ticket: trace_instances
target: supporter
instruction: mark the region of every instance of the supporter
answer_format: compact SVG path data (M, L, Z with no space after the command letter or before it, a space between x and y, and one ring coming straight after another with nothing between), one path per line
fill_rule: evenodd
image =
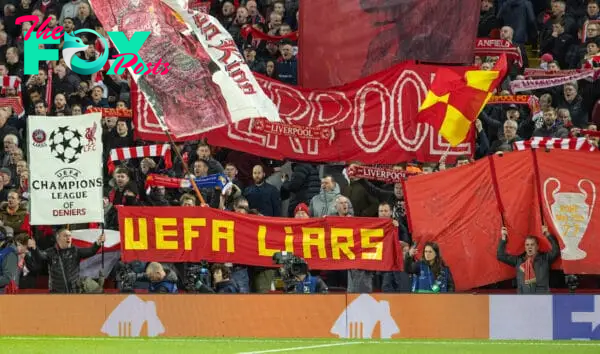
M563 88L563 95L560 95L557 105L558 108L566 108L569 110L572 121L574 126L582 128L587 124L588 118L588 113L585 108L582 96L578 94L578 86L577 82L572 82L564 85Z
M68 107L66 99L64 94L60 93L59 93L55 95L54 102L51 115L56 116L70 116L71 114L70 108Z
M2 167L8 166L10 159L11 154L13 150L17 148L19 144L19 139L16 133L11 133L4 135L3 142L3 149L1 157Z
M91 16L91 12L89 4L83 2L78 5L77 11L77 17L73 18L74 25L76 30L84 28L92 28L96 20ZM95 38L90 38L90 40L95 40ZM89 36L91 34L85 34Z
M214 159L211 154L211 148L208 144L204 142L200 142L197 147L196 152L197 158L204 160L208 165L208 175L220 173L223 173L224 171L223 167L220 162Z
M314 165L307 163L293 163L291 178L288 180L284 178L280 191L282 200L290 199L288 210L288 215L294 215L295 207L301 203L309 204L312 198L320 192L321 184L318 170Z
M26 202L22 202L19 193L15 190L10 190L8 193L8 198L6 202L0 203L0 221L2 221L2 225L12 228L14 230L19 230L24 222L25 217L27 213L27 206Z
M80 265L80 260L93 256L98 251L105 240L105 235L101 234L92 246L88 248L78 248L72 245L72 237L71 233L68 229L62 228L56 232L56 246L43 251L38 249L35 241L31 240L28 245L31 251L32 256L35 262L39 264L48 263L49 287L51 293L74 293L79 291L76 285L79 281Z
M109 195L109 200L112 205L122 205L129 206L138 205L139 195L137 185L130 178L130 170L125 167L117 167L113 174L114 182L114 186Z
M539 101L540 107L540 111L536 113L532 116L532 122L534 130L543 126L543 112L548 111L546 110L554 109L552 106L553 99L551 94L546 93L540 96Z
M214 289L216 293L241 293L235 281L230 279L231 273L229 268L223 264L212 264L211 271L213 278Z
M178 279L177 275L174 270L167 266L161 264L157 262L150 262L146 267L146 276L150 282L148 291L151 293L177 293L178 291L177 285Z
M265 75L273 79L277 79L278 81L278 74L277 74L275 62L273 60L269 60L266 62L265 71Z
M575 42L575 38L570 34L565 32L565 25L564 20L556 20L552 25L552 32L550 37L545 38L545 40L541 42L541 53L548 53L552 54L553 58L559 62L560 66L567 67L566 56L567 51Z
M233 184L235 184L241 191L244 188L241 181L237 178L238 172L237 168L236 167L233 163L227 163L224 170L225 174Z
M73 33L76 29L75 24L75 19L74 19L70 17L66 17L63 21L63 24L62 24L65 34L69 34L74 35ZM61 44L59 47L63 48L62 47L64 44L64 37L62 37L61 40Z
M498 27L494 6L494 2L490 0L482 0L481 3L480 16L479 20L477 36L480 38L484 38L489 37L492 30Z
M67 2L63 4L59 20L59 23L62 24L65 18L69 17L70 18L74 18L78 15L79 11L79 8L80 4L85 3L84 0L72 0L69 2Z
M253 24L265 23L265 19L259 12L257 6L257 2L254 0L248 0L246 4L246 7L249 13L250 18L250 22Z
M235 8L232 1L228 0L222 1L222 5L220 13L216 16L220 23L228 30L233 23L235 14Z
M349 199L356 216L373 217L376 215L379 202L374 196L368 193L364 186L360 183L360 179L348 176L349 181L348 185L344 186L341 193Z
M47 76L46 72L43 68L38 71L38 75L31 75L29 79L27 80L26 84L27 90L36 89L42 92L46 92Z
M310 217L309 210L308 206L304 203L300 203L295 207L294 212L294 218L303 219L311 218Z
M511 27L514 31L513 42L520 46L526 43L528 39L528 33L536 29L535 18L531 2L530 1L516 0L506 0L500 7L497 14L498 20L506 26Z
M272 13L269 16L269 21L267 25L268 29L268 34L274 36L278 34L279 29L283 22L283 18L281 15L274 12L270 12Z
M61 0L36 0L33 9L38 10L39 10L44 13L49 12L56 13L60 13L62 4L61 5Z
M31 15L31 14L34 9L32 5L32 1L30 0L20 0L20 2L17 6L16 11L16 16L18 17L27 15Z
M543 234L548 240L552 247L549 253L539 252L539 246L538 239L534 236L528 236L525 240L525 252L517 256L506 254L506 246L508 235L508 230L504 226L501 230L502 237L498 246L497 256L498 260L516 268L517 288L519 294L538 293L548 293L550 290L549 285L550 271L552 263L558 258L560 251L559 245L555 237L550 234L547 227L543 225L542 230Z
M20 60L20 53L17 47L9 47L6 52L6 65L10 75L19 76L20 78L24 77L23 64Z
M215 188L201 187L199 189L206 204L214 208L218 208L220 200L220 194ZM207 177L209 168L208 164L205 160L201 159L194 162L193 171L195 178Z
M504 124L504 137L493 142L491 146L490 151L492 153L503 151L513 151L513 142L523 140L517 134L517 130L518 126L516 122L512 120L507 120Z
M277 61L276 68L277 74L278 79L283 82L292 85L297 85L297 63L296 58L293 53L292 43L288 40L283 40L280 44L281 57Z
M43 100L39 100L41 101L34 102L34 111L35 115L40 116L46 116L47 114L47 105Z
M104 96L104 90L101 86L97 85L92 88L91 93L91 101L90 106L94 107L109 108L108 102L106 98L102 97Z
M416 246L411 247L404 257L404 268L406 272L413 274L412 285L412 292L419 293L439 293L454 292L455 288L454 281L450 270L443 260L438 245L433 242L426 242L424 246L422 255L420 261L415 261L414 257L417 253Z
M266 216L281 216L281 205L280 192L273 186L265 182L265 176L264 167L260 165L256 165L253 169L253 175L254 185L249 186L244 190L243 195L248 201L250 208L259 210L257 211Z
M320 193L314 196L311 200L309 206L310 214L314 217L320 217L330 215L334 215L337 213L335 201L338 195L340 195L340 188L331 175L326 175L321 180L321 188Z
M568 130L560 124L557 124L556 117L557 119L557 114L555 110L546 110L543 115L543 121L544 123L542 127L538 128L534 131L533 136L538 137L563 138L567 138L569 134Z
M346 197L340 194L336 197L335 202L336 213L335 216L344 217L349 217L354 216L352 211L351 206L350 200Z
M585 15L580 17L579 22L578 28L583 28L586 22L590 21L599 20L600 20L600 11L599 4L595 1L597 0L588 0L585 12Z
M5 293L7 287L12 280L15 286L19 287L21 277L28 275L30 271L36 269L32 257L28 255L28 245L34 244L27 234L19 234L13 239L8 239L6 233L6 229L0 225L0 294Z
M364 186L368 193L376 197L381 202L387 201L392 207L392 217L397 223L393 224L398 227L399 239L408 244L412 244L412 239L408 229L408 223L406 213L402 183L395 183L393 186L393 191L385 190L374 185L370 182L362 178L359 182Z
M62 65L57 65L54 69L54 76L52 84L52 91L54 94L63 93L66 97L70 97L78 88L80 84L80 80L78 76L69 69Z
M475 120L476 134L477 132L476 139L476 143L475 158L480 158L489 154L490 144L488 137L483 128L483 124L480 119Z
M76 91L72 92L69 96L69 102L72 106L76 104L86 108L92 104L90 97L88 96L89 92L89 83L86 81L81 81L77 87L76 86Z
M107 134L105 142L105 149L106 155L108 158L108 154L112 149L125 147L134 146L133 132L130 131L127 120L125 118L115 119L112 116L110 119L106 119L105 122L106 122ZM111 126L116 122L114 133L110 133Z
M587 63L592 61L593 59L597 57L600 52L599 45L600 47L600 37L595 37L597 38L589 39L586 43L586 54L583 59L583 61L580 66L585 68ZM590 64L590 66L592 65L594 64Z
M73 104L71 107L71 115L75 116L76 115L81 115L83 113L81 105L77 104Z
M382 278L382 292L410 292L410 277L405 271L394 271L390 272L384 272ZM378 205L378 217L386 219L392 218L392 207L388 202L384 201ZM400 240L400 242L404 249L404 252L408 251L408 244ZM398 221L392 219L392 221L397 228L398 225Z
M561 108L557 110L557 124L561 125L568 130L572 128L573 126L569 110L565 108Z
M256 55L257 53L255 48L251 45L247 45L244 50L244 57L246 61L246 63L253 72L257 72L263 74L264 74L266 69L263 62L256 59Z

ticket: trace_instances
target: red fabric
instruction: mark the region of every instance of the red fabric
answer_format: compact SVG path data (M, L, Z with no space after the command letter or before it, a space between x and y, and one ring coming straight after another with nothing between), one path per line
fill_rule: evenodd
M192 10L196 10L206 14L210 13L211 5L211 0L188 0L188 8Z
M504 54L510 59L517 63L521 67L523 66L522 55L519 48L515 45L506 40L500 39L477 38L475 46L475 55L482 56L499 56Z
M410 212L413 240L422 246L428 241L433 241L439 244L442 257L451 270L458 290L470 289L513 277L515 270L496 261L496 251L500 236L501 220L493 185L489 162L484 159L466 166L428 175L412 177L405 181L406 191L405 199Z
M525 261L526 262L522 263L520 267L522 272L524 273L524 280L525 284L532 284L536 283L536 277L534 269L534 258L536 258L532 256L528 256Z
M19 117L20 117L24 116L25 112L22 102L22 101L20 97L0 97L0 106L11 106L13 110L14 113Z
M366 164L395 163L414 160L433 162L438 162L442 154L449 149L441 140L436 132L431 132L429 126L417 122L417 111L428 90L433 75L440 66L418 65L408 62L393 67L388 70L350 84L326 90L311 90L292 86L255 74L260 85L270 98L278 105L283 123L316 127L333 127L335 131L334 149L326 142L303 141L257 132L248 120L217 129L205 134L199 134L180 139L174 136L176 140L197 140L206 137L211 145L226 147L264 157L279 159L287 158L304 161L321 162L358 160ZM138 139L166 142L167 138L161 129L157 119L142 96L132 92L136 135ZM447 162L452 164L456 156L462 154L472 155L472 144L462 144L452 150ZM452 67L461 75L469 68Z
M544 218L552 233L557 236L562 250L565 246L564 239L573 241L569 248L582 250L587 253L583 259L575 260L565 260L565 253L562 257L562 268L566 274L600 274L600 253L597 246L600 233L600 204L597 200L600 183L600 177L597 172L600 161L600 154L593 152L579 152L560 150L552 150L548 152L536 152L539 169L539 184L541 188ZM568 199L572 202L562 204L561 208L556 207ZM583 236L579 240L577 236ZM552 208L556 205L553 213ZM571 193L570 195L561 193Z
M250 25L247 25L242 28L241 33L242 36L247 39L251 35L253 40L264 40L272 42L278 42L282 40L287 39L294 41L298 41L298 32L293 32L283 36L275 36L264 33L255 28Z
M287 219L239 214L211 208L177 207L119 207L118 211L121 234L121 258L126 262L134 260L164 262L197 262L201 260L223 263L228 262L254 266L273 267L272 253L285 249L306 260L311 269L331 270L348 269L360 269L378 271L401 270L401 252L395 229L390 219L372 218L334 217L303 219ZM149 234L140 234L140 220L145 220ZM351 255L344 251L345 244ZM170 243L170 249L165 248L166 243ZM158 224L159 218L164 223Z
M15 282L14 280L10 280L9 284L5 287L5 294L17 294L18 292L18 287Z
M478 12L472 10L480 7L479 0L454 0L444 1L420 0L387 1L375 0L350 1L344 0L300 1L300 14L299 23L302 51L313 55L300 57L301 75L299 81L303 87L318 88L326 88L351 82L357 79L388 69L397 63L407 60L420 60L425 62L446 63L471 63L479 18ZM460 18L460 21L448 21L449 18Z
M53 69L49 67L47 75L48 77L46 85L45 99L47 104L47 110L50 111L53 102L52 89L53 73Z
M172 166L171 150L169 144L163 144L159 145L148 145L133 147L116 148L111 150L109 158L107 162L107 169L111 175L115 168L114 161L122 161L128 159L136 158L155 157L159 156L163 157L166 169L170 169Z

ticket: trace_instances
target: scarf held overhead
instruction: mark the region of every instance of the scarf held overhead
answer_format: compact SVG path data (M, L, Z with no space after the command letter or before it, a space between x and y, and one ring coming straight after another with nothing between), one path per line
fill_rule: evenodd
M149 193L150 189L154 187L177 188L191 188L191 184L190 180L181 178L175 178L157 174L149 174L146 179L145 186L147 193ZM228 177L223 174L215 174L207 176L195 178L194 182L198 188L221 188L225 193L231 185L231 182Z
M111 150L109 160L107 163L108 170L111 175L115 168L114 161L121 161L129 159L151 157L163 157L165 162L165 168L169 170L172 166L171 151L169 144L161 144L159 145L150 145L133 147L117 148Z
M595 146L589 143L587 139L582 137L578 138L557 138L537 137L532 138L532 139L524 141L518 141L513 144L515 150L523 150L539 148L556 149L569 150L592 151L596 150Z
M254 128L257 132L264 132L270 134L290 137L302 139L307 139L326 140L331 144L335 138L335 132L333 127L315 127L299 125L280 123L271 122L265 119L257 119L253 120Z
M411 173L401 170L386 168L381 168L369 166L350 166L347 171L348 176L353 178L373 180L388 183L400 183L409 176L416 174Z
M480 56L499 56L506 53L507 58L514 60L521 68L523 64L520 48L506 40L497 39L477 38L475 48L474 54Z
M551 87L560 86L565 84L569 82L576 81L583 79L595 79L597 75L600 71L594 70L586 70L575 74L566 76L543 79L537 79L515 80L510 83L510 90L514 93L539 89Z

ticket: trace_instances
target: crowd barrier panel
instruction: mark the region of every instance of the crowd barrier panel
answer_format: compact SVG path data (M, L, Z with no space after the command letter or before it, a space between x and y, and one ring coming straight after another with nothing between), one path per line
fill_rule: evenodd
M235 337L280 338L449 339L546 339L600 339L600 307L596 313L596 303L600 304L600 295L482 295L460 294L342 294L316 295L258 294L236 295L189 295L105 294L101 295L12 295L0 296L0 335L11 336L170 337Z

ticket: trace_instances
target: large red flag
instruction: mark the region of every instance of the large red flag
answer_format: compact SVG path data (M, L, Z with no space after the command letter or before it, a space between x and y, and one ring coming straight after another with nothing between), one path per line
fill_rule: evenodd
M299 56L301 71L300 83L306 88L327 88L344 84L387 69L403 61L412 60L434 63L472 63L477 31L479 0L448 0L444 1L422 0L310 0L300 2L300 41L304 55Z
M544 218L550 229L557 237L561 246L562 267L565 273L576 274L600 274L600 250L598 246L598 237L600 237L600 204L597 200L600 178L599 173L600 155L596 152L560 150L556 149L546 152L536 151L541 189Z
M438 173L409 178L406 184L406 198L414 238L418 243L419 252L421 252L426 241L433 241L438 243L443 258L449 266L455 280L457 290L465 290L492 283L514 276L514 270L496 261L496 250L500 238L501 220L489 161L485 159L470 165Z

